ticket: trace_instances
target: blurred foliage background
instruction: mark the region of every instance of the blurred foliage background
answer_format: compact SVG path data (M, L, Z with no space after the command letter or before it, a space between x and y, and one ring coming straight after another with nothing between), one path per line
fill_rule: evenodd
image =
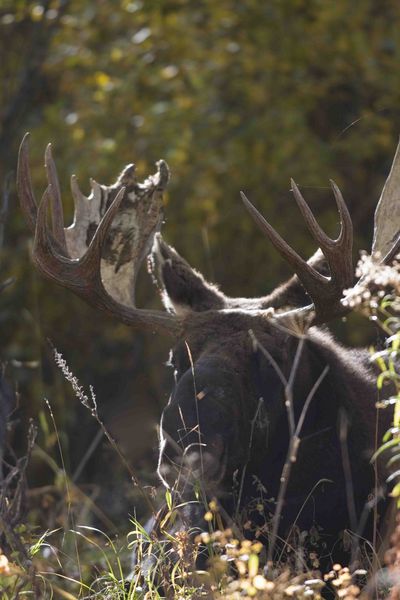
M95 312L68 293L42 280L29 261L30 234L17 205L14 180L18 146L24 132L30 129L33 181L39 198L45 184L43 157L46 142L52 141L68 218L72 210L68 179L75 172L84 191L89 192L89 176L103 183L112 183L125 163L134 162L143 178L153 171L155 161L164 157L173 172L166 203L165 238L196 267L231 295L262 295L291 273L254 226L238 200L241 189L305 258L315 250L289 193L289 177L295 178L327 232L335 235L338 219L328 181L331 177L340 185L355 223L356 249L370 248L374 209L394 154L400 128L400 5L397 0L324 2L320 0L91 0L0 0L0 183L3 197L10 198L7 219L2 218L1 278L13 276L17 281L0 296L1 360L7 364L7 377L19 389L19 408L14 414L14 447L23 449L27 419L33 416L42 426L38 443L57 458L56 439L43 398L48 398L54 412L68 470L78 483L101 482L98 503L117 523L137 502L128 476L119 472L116 458L98 432L98 427L65 384L53 363L48 338L58 348L84 386L93 385L106 423L146 482L153 482L157 448L156 422L167 399L171 373L161 365L168 357L168 341L145 334L135 333ZM138 283L141 305L160 305L146 274ZM31 468L32 485L43 485L49 478L48 468L35 460ZM371 332L340 326L342 336L364 344ZM94 439L97 446L92 455L87 452Z

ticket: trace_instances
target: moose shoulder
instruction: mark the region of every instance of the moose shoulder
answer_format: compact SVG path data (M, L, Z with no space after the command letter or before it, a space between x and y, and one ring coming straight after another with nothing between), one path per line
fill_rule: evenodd
M377 439L376 392L367 352L342 348L321 325L349 311L342 292L354 285L352 257L352 222L337 185L331 184L342 224L338 240L332 240L322 231L294 182L291 188L303 217L320 250L306 263L276 232L244 196L242 200L257 224L294 270L295 276L263 299L229 298L208 282L162 239L160 231L163 216L161 197L169 176L167 165L160 160L157 173L141 184L136 181L133 165L126 168L112 187L94 184L90 198L84 197L73 179L72 190L75 201L74 225L64 229L62 206L55 167L49 146L46 152L46 167L49 185L38 206L30 182L27 139L21 145L18 170L18 188L22 208L35 235L33 257L38 269L48 278L68 288L88 302L132 326L168 334L175 341L171 359L175 370L175 384L161 420L161 438L158 471L165 486L171 489L181 505L174 527L203 528L208 499L217 498L226 523L244 513L252 531L259 530L268 538L270 555L278 538L286 538L295 527L308 531L316 525L329 551L336 547L340 532L349 528L356 536L371 535L367 517L379 484L370 461ZM137 308L134 303L134 288L138 269L149 252L149 269L160 291L167 312ZM395 235L381 261L387 265L399 250L399 223ZM47 222L51 210L51 227Z

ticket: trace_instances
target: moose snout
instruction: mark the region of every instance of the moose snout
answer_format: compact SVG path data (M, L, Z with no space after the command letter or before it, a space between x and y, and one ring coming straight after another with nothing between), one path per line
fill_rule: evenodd
M216 434L203 443L199 443L197 447L187 448L183 458L183 464L188 470L192 477L209 483L213 482L217 483L223 476L222 468L223 466L222 461L224 454L225 445L222 435Z
M181 492L191 489L200 482L202 486L208 489L214 488L224 477L226 464L227 447L222 434L217 433L203 437L200 432L193 432L188 437L185 444L179 444L164 431L159 459L158 471L161 478L167 486Z

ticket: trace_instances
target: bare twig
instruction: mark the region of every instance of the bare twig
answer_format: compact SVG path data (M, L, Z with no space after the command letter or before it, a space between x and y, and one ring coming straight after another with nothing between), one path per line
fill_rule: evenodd
M315 383L305 401L297 425L295 425L293 403L293 387L300 360L304 347L304 338L300 338L297 348L292 369L288 380L286 380L280 368L264 347L256 339L251 331L252 339L256 341L258 347L265 355L274 367L280 379L284 385L285 404L288 414L289 430L291 435L286 460L282 470L280 481L280 486L273 521L267 558L267 564L271 564L275 545L277 539L280 520L292 466L296 459L300 442L300 434L311 401L320 385L328 372L329 367L325 367L321 374Z
M309 393L304 404L293 436L291 436L285 463L282 470L276 508L273 519L273 523L267 557L267 565L271 564L279 527L279 524L281 516L292 467L296 460L299 447L301 442L300 437L301 430L310 404L315 394L329 370L328 365L322 372Z
M104 436L104 432L100 428L96 434L94 438L90 444L79 464L72 476L72 481L76 482L83 470L89 460L97 448L101 441Z
M204 471L203 456L202 448L204 445L201 440L201 434L199 412L198 401L198 397L196 385L195 372L193 359L189 345L185 340L186 349L190 363L193 383L194 399L196 410L197 428L199 449L201 469L202 476L204 475Z
M9 470L0 487L0 536L1 544L9 548L9 550L18 552L22 560L27 563L29 559L28 553L21 537L17 532L16 527L21 522L24 510L26 490L26 470L36 438L37 432L35 425L31 421L28 432L26 454L21 458L17 459L14 466L9 466Z
M341 409L339 416L339 437L341 449L343 469L345 478L345 485L347 508L352 532L357 532L358 528L357 516L354 495L353 480L352 476L350 459L349 455L347 442L348 436L348 418L345 412ZM354 566L359 550L359 545L356 536L352 534L351 541L352 550L351 553L351 565Z

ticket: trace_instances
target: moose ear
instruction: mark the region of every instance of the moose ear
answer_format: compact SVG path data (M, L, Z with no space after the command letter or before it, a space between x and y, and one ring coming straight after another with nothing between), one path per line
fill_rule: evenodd
M214 309L222 309L225 305L225 296L213 285L207 282L200 273L193 269L172 247L165 243L159 232L155 237L151 253L148 260L148 267L155 283L161 292L163 302L167 310L182 316L191 311L199 312Z

